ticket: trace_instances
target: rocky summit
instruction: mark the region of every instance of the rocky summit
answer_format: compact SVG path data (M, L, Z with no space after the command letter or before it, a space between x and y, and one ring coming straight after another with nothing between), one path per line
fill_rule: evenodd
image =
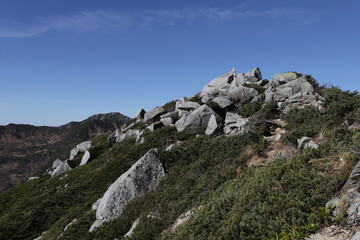
M0 239L245 239L272 239L276 240L305 239L319 240L326 239L360 239L360 96L358 92L345 91L333 86L321 86L312 76L295 72L280 73L269 79L264 79L259 67L245 73L238 73L235 66L231 71L208 82L197 95L174 100L146 111L142 108L134 112L136 118L127 120L110 131L93 135L86 139L80 139L64 151L62 158L54 157L42 173L36 174L23 183L0 194ZM112 121L119 118L118 114L94 115L89 121ZM73 121L60 129L72 129L82 125Z

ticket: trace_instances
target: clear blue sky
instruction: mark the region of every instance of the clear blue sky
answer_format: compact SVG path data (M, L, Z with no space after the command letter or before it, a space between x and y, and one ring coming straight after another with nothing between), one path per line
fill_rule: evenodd
M345 90L360 90L360 0L253 0L249 1L213 0L200 1L192 0L134 0L130 1L110 0L97 1L93 0L0 0L0 124L17 123L27 123L37 125L60 125L73 120L82 120L93 114L117 111L132 117L140 106L147 110L171 100L196 94L210 80L229 71L236 65L238 72L247 72L259 66L264 77L269 79L276 73L294 70L312 75L321 83L331 83Z

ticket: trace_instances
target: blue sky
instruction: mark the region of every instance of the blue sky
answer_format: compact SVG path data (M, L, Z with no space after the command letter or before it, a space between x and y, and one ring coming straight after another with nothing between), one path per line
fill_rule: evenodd
M93 114L117 111L132 117L139 107L147 110L183 96L191 96L200 91L204 85L214 78L228 72L236 65L238 72L247 72L259 66L264 77L269 79L277 73L295 70L314 76L321 84L330 83L346 90L359 90L360 56L360 0L253 0L249 1L213 0L200 1L142 0L123 1L65 0L0 0L0 125L11 123L22 123L57 126L73 120L82 120Z

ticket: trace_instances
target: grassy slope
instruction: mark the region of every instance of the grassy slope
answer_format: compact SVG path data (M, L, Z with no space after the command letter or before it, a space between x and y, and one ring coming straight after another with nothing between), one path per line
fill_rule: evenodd
M257 149L262 142L258 132L228 138L222 137L211 139L206 136L195 138L195 134L177 133L174 128L167 127L145 135L145 144L135 145L131 139L118 144L113 144L106 141L106 134L94 138L94 146L91 150L92 162L52 179L46 174L35 180L23 184L0 195L0 239L33 239L45 231L45 239L55 239L61 234L65 226L75 218L79 219L63 234L61 239L108 239L119 238L127 232L135 219L143 217L134 234L133 239L152 239L156 238L175 239L257 239L273 238L282 231L291 228L309 226L314 223L313 230L324 222L314 212L316 208L323 206L328 199L340 189L353 166L359 159L357 154L348 154L345 160L346 165L339 171L329 173L311 163L312 159L330 159L335 155L359 147L360 132L351 132L337 124L346 118L350 121L358 121L359 98L354 95L334 92L330 94L331 101L327 103L328 109L324 113L311 109L293 111L288 116L288 132L287 139L290 144L298 135L309 133L313 136L323 133L327 140L319 149L300 152L291 160L279 159L272 163L266 168L246 168L246 162L250 156L243 155L246 147ZM88 230L95 218L95 212L91 210L91 206L119 176L152 147L160 147L160 158L166 170L166 176L159 186L158 190L137 199L128 204L121 218L105 224L91 235ZM195 206L204 206L191 220L173 234L161 236L161 232L174 222L179 215ZM181 147L168 152L163 150L167 143L175 139L185 141ZM149 212L154 212L160 219L146 217ZM343 104L352 104L345 112ZM269 115L260 111L258 117ZM331 94L342 96L335 99ZM261 120L254 125L261 125Z

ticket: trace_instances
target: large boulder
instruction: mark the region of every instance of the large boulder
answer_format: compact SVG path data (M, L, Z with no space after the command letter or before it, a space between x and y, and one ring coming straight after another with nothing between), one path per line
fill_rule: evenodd
M248 132L250 127L249 126L248 118L244 118L239 115L235 113L228 112L226 113L225 122L225 126L224 128L226 137L227 136L232 136L242 134Z
M108 189L105 193L100 202L96 212L96 220L91 227L89 231L93 231L98 227L102 225L103 223L120 217L126 204L133 199L153 190L157 187L160 181L165 175L164 169L158 157L158 149L151 149L141 158L127 171L120 176Z
M213 101L217 103L221 108L226 109L231 107L235 104L233 102L228 99L224 97L216 97L216 98L211 101Z
M196 102L188 101L187 102L185 98L182 98L176 102L176 104L175 111L178 112L178 113L180 117L186 115L187 115L192 111L197 108L200 107L200 104Z
M246 83L255 83L261 80L262 78L262 76L259 68L256 68L254 69L250 72L247 73L243 75L244 81Z
M213 115L217 116L215 117L220 120L220 118L211 108L206 105L202 105L187 116L184 116L178 120L175 124L175 126L179 132L185 131L186 132L193 132L197 130L198 128L203 126L206 127L212 114Z
M144 115L144 122L146 123L150 123L155 122L160 120L160 115L164 113L165 111L163 107L155 107Z
M75 157L79 152L83 152L87 151L90 147L91 149L91 141L85 141L79 144L73 149L71 151L70 155L69 160L73 160Z
M241 104L246 102L250 101L260 93L253 88L245 87L241 85L237 87L233 87L229 90L228 95L229 100L230 100L233 102Z
M230 85L235 78L237 77L236 74L236 70L234 67L233 70L225 74L220 77L213 79L209 84L205 85L200 95L202 98L206 96L211 100L215 98L219 93L222 93L222 95L226 95L227 92L230 87Z
M282 84L284 84L294 80L298 78L298 76L296 73L292 72L287 72L289 73L279 73L274 76L265 87L268 88L270 87L275 88L281 85Z
M217 120L216 116L213 113L210 118L208 124L208 125L205 132L206 135L215 136L221 133L222 131L222 127L221 123Z
M299 93L302 94L313 93L314 89L312 85L307 81L305 77L302 77L288 82L282 85L277 86L275 89L267 89L265 92L265 100L266 102L273 101L284 101L288 98L294 95Z
M72 169L67 161L63 162L57 166L55 170L51 173L51 177L55 177L67 171Z
M217 97L224 97L229 99L235 102L240 102L238 101L244 102L250 100L257 95L258 95L257 91L251 88L245 90L243 84L250 84L258 82L262 79L260 69L256 68L250 72L245 74L241 73L237 75L235 67L232 71L224 75L213 80L205 86L200 94L203 104L210 100L212 100Z

